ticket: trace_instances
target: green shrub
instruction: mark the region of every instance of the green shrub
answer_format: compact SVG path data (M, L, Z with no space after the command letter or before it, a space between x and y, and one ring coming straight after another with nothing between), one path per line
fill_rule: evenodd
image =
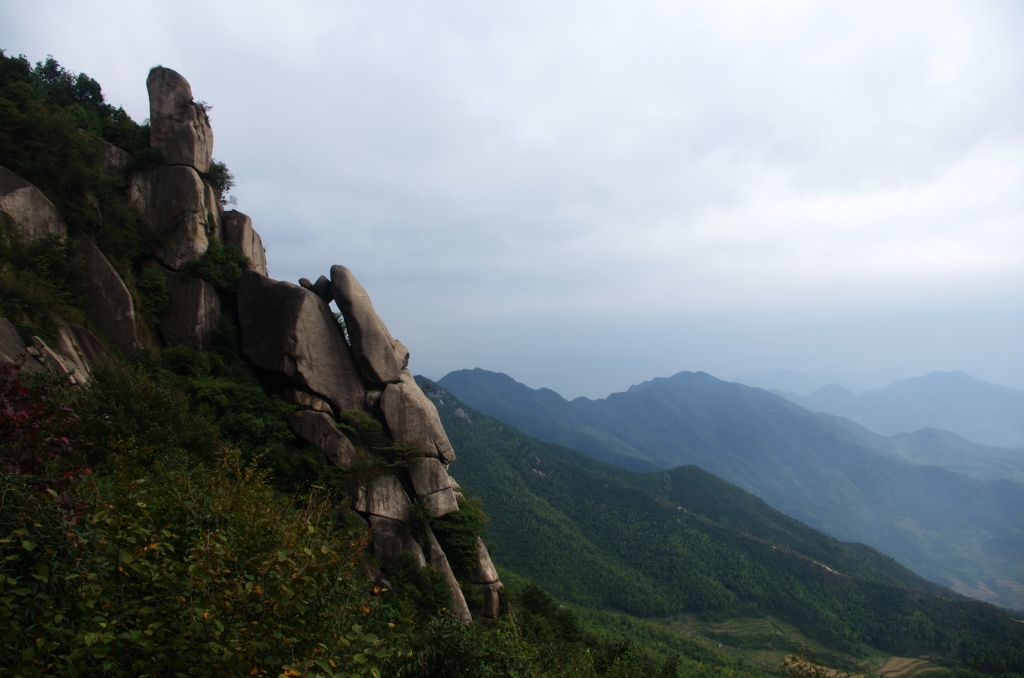
M135 285L142 302L142 312L146 320L152 325L158 324L161 316L170 306L170 298L166 279L157 265L144 267L136 278Z
M190 262L184 266L182 270L189 275L205 280L214 286L217 291L232 298L237 297L239 283L243 271L249 267L249 260L236 245L223 243L216 239L211 239L207 251L199 260Z

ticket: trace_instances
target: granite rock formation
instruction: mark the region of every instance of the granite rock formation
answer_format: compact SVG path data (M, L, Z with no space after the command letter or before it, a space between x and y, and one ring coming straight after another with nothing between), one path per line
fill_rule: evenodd
M86 235L79 233L75 237L79 250L83 257L84 279L84 290L89 306L86 316L96 329L108 337L118 349L127 355L132 353L140 347L137 331L134 305L131 295L121 278L108 260Z

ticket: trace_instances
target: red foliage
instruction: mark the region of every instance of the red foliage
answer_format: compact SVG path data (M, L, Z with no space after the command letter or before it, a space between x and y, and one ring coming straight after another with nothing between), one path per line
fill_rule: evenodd
M55 471L66 477L78 472L92 472L84 467L71 469L74 459L74 432L78 418L67 404L58 399L62 386L51 380L26 380L19 374L24 364L22 359L17 363L0 363L0 463L8 473L38 476L44 487L52 487L55 479L43 478L46 473Z

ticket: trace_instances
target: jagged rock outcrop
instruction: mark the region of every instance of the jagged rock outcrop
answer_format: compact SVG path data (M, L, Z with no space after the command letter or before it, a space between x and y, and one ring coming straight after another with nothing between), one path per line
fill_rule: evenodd
M477 566L470 573L470 580L477 584L493 584L499 580L498 574L492 563L487 549L481 538L477 537Z
M186 346L205 351L211 349L213 334L221 315L221 302L214 287L208 282L182 274L175 273L160 267L159 269L166 279L170 305L160 318L159 328L166 344L174 346Z
M118 273L103 254L87 236L82 233L77 233L75 239L83 258L85 296L89 303L86 316L96 329L110 339L117 348L127 355L133 353L139 346L133 300L127 288Z
M403 369L400 382L387 385L381 396L380 407L395 442L404 443L419 443L425 456L437 457L444 464L451 463L455 458L455 454L444 430L435 406L426 396L407 369Z
M265 250L259 235L254 229L250 217L235 210L231 210L224 213L223 226L225 242L238 246L249 260L252 270L264 276L268 275Z
M395 520L374 515L369 517L369 524L373 532L373 549L379 565L385 570L389 569L392 560L405 552L412 553L422 568L427 563L421 546L412 536L408 528L402 523Z
M145 170L133 173L129 180L129 205L142 215L144 229L160 243L153 252L163 264L176 271L187 262L200 258L209 248L209 228L206 188L194 167L171 166L163 168Z
M428 508L436 519L459 510L457 499L451 487L450 479L441 463L436 458L424 458L411 461L407 467L418 501Z
M402 372L409 362L409 352L402 344L394 339L374 309L368 294L352 273L345 266L331 266L331 292L336 303L345 320L357 364L367 381L380 384L397 383L402 379Z
M147 79L147 87L150 103L151 145L162 151L169 165L188 165L201 172L209 171L214 142L213 134L205 107L194 102L190 84L178 72L159 66L151 70Z
M366 476L353 479L349 488L349 493L352 498L353 508L359 512L389 518L407 523L412 520L412 504L400 480L393 475Z
M283 374L297 387L314 393L326 399L336 411L355 410L367 411L366 391L340 327L325 302L315 294L291 283L272 280L253 271L245 271L242 277L239 290L238 307L243 353L257 366Z
M36 240L50 234L64 236L67 232L67 227L59 212L44 194L32 184L0 165L0 211L13 221L19 233L27 240Z
M289 420L292 430L301 438L323 450L331 463L345 470L352 470L361 464L365 465L373 461L366 456L359 454L351 442L338 428L332 415L322 412L309 410L298 412L292 415Z
M448 582L452 593L452 605L451 610L458 619L464 623L472 622L472 617L456 578L449 564L445 555L432 531L428 526L426 532L426 554L430 565L443 574Z

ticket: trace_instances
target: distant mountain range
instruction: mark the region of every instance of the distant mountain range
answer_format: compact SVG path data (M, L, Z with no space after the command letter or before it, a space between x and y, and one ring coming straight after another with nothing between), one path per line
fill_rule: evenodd
M935 372L924 376L896 382L883 389L872 389L858 395L838 384L827 385L804 397L780 389L774 392L813 412L821 412L848 418L879 434L886 435L915 432L927 428L950 431L970 441L983 444L1024 450L1024 391L979 380L961 371Z
M863 654L866 645L900 656L993 657L1024 644L1024 626L982 602L962 600L952 592L920 577L864 544L843 543L771 508L764 501L692 465L642 475L607 465L564 447L546 443L479 413L440 386L417 377L436 406L458 457L451 470L470 497L478 497L492 518L486 532L496 564L533 579L566 602L661 619L684 612L697 612L719 620L766 620L769 632L743 637L727 634L721 641L760 651L791 651L811 640L832 649Z
M945 469L914 463L906 458L923 448L938 456L921 433L909 442L882 438L838 418L814 414L775 394L688 371L647 382L600 400L581 398L569 402L550 389L531 389L502 374L477 369L452 372L438 383L477 410L545 441L570 447L603 461L637 471L668 469L691 463L757 495L779 511L841 539L870 544L924 576L966 594L1017 609L1024 609L1024 485L1008 480L981 480Z

